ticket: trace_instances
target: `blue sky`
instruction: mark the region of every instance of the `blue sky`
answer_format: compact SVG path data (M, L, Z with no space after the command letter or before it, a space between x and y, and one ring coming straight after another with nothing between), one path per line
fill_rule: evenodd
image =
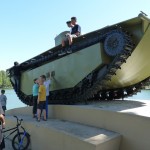
M114 24L137 16L141 10L145 12L150 18L150 10L149 8L150 4L150 0L104 0L77 0L73 1L69 0L52 0L54 1L48 0L0 0L0 53L1 51L0 60L0 70L5 70L13 65L14 61L22 62L35 56L53 47L54 47L54 39L59 33L68 29L66 26L65 22L69 20L72 16L76 16L78 19L78 23L82 28L82 32L85 33L93 31L101 28L105 26Z

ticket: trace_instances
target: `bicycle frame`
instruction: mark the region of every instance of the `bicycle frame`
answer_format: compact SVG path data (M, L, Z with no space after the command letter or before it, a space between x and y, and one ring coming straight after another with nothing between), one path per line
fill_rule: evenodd
M24 132L22 133L24 133L22 139L21 139L18 147L20 150L20 148L23 144L24 136L25 138L26 134L28 134L22 126L20 127L22 128Z
M5 130L2 131L3 133L8 132L12 130L14 130L6 136L3 138L7 138L8 137L17 131L17 134L19 134L19 126L20 126L22 121L24 120L22 119L19 120L17 116L13 116L17 119L17 122L16 127ZM24 131L25 131L25 130L24 129Z
M11 132L6 136L3 137L6 138L8 137L17 131L17 133L19 133L19 129L17 125L16 127L9 129L1 131L4 133L7 132L11 131L13 132ZM12 130L13 130L14 131L12 131Z

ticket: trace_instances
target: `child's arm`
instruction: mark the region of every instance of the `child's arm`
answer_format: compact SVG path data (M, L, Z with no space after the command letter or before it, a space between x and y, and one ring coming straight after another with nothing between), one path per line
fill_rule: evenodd
M49 72L47 73L46 74L47 79L51 80L51 72Z
M1 113L0 115L0 120L2 123L3 129L5 126L5 119L3 115Z
M38 98L37 102L39 105L40 97L40 93L41 95L40 91L38 94Z

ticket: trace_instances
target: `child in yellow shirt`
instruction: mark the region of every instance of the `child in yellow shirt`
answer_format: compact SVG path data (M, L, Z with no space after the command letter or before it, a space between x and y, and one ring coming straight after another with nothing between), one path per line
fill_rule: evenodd
M44 83L44 81L42 77L43 76L40 76L39 81L39 88L38 99L37 103L38 102L37 117L37 121L40 121L41 113L41 112L45 113L43 114L44 116L44 121L46 121L46 89L43 83Z

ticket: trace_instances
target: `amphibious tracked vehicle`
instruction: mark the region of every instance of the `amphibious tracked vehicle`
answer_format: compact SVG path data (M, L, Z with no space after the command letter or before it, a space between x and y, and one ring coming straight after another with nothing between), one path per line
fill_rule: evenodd
M84 101L112 100L117 99L122 99L137 93L138 92L150 83L150 21L144 14L140 13L137 17L109 26L103 28L80 36L80 37L74 39L72 47L71 46L72 53L61 56L58 55L61 51L61 45L60 43L62 38L67 32L63 32L55 38L56 46L24 62L19 65L21 75L20 80L20 85L19 90L17 94L21 101L28 105L32 105L32 91L33 79L38 77L43 74L45 74L50 71L54 72L53 73L52 83L50 89L49 104L73 104ZM15 86L14 77L14 72L13 67L7 70L13 87ZM66 46L65 50L67 50L71 47Z

